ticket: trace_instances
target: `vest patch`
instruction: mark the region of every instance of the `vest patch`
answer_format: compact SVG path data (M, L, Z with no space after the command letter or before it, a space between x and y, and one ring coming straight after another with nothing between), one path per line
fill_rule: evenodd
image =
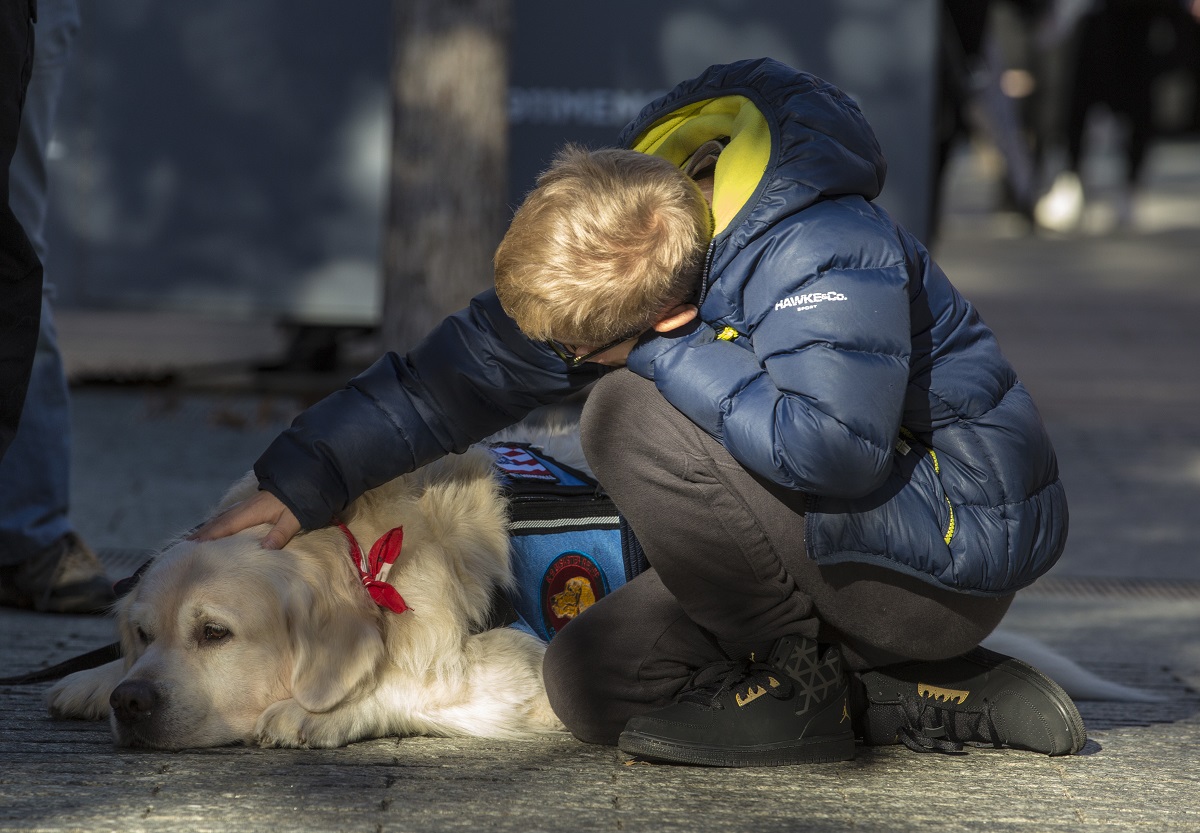
M609 589L603 572L597 563L588 555L577 551L568 551L561 554L547 567L541 583L541 603L543 623L549 636L553 636L577 616L605 595Z

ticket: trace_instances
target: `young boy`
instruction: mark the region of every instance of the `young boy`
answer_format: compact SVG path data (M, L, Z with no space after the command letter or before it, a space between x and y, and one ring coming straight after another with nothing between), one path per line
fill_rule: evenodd
M274 524L263 546L278 547L300 529L322 526L364 490L469 444L598 379L584 410L581 433L589 463L638 536L652 568L602 599L555 637L547 651L544 680L556 713L577 737L656 760L715 765L773 765L851 758L855 743L905 743L918 751L987 743L1062 755L1079 750L1086 739L1078 712L1058 685L1026 665L976 647L1002 618L1016 592L1050 568L1064 548L1068 513L1053 451L1034 405L971 305L956 292L919 242L870 202L882 188L886 163L858 106L832 86L769 59L714 67L649 105L620 137L621 150L564 150L520 208L495 256L496 288L441 324L406 357L391 355L298 418L255 465L263 491L197 533L210 538L263 522Z

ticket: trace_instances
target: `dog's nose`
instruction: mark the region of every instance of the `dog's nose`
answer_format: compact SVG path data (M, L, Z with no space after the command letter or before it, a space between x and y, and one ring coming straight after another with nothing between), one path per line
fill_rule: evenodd
M124 723L130 723L148 718L159 706L159 694L154 686L144 680L128 680L119 684L110 695L110 705L117 719Z

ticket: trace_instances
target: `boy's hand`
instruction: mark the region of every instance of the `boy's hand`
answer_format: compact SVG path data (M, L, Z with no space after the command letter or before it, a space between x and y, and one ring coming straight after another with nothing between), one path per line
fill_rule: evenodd
M189 540L208 541L228 536L259 524L273 524L271 529L261 543L263 549L278 550L287 544L301 529L300 523L289 509L276 497L268 491L259 491L251 497L232 506L199 527L189 536Z

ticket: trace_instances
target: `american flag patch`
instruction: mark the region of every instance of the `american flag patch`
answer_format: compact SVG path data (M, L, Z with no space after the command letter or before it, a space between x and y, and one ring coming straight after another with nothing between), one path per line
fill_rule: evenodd
M491 448L496 455L498 468L507 475L518 479L556 482L560 479L524 448L510 446L496 445Z

